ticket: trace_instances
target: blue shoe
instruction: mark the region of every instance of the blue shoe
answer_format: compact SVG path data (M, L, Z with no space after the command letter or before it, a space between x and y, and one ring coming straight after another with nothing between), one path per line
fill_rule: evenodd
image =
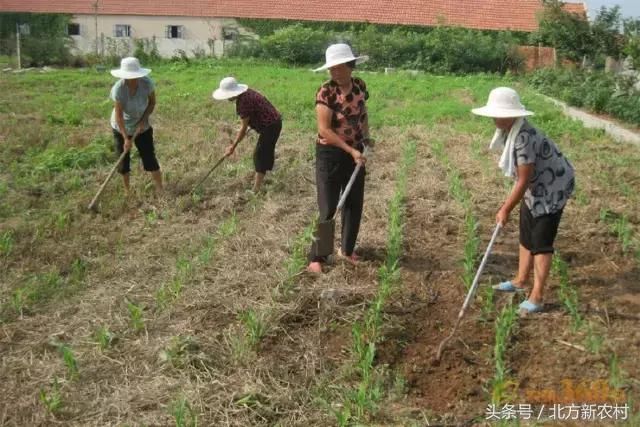
M519 305L520 313L521 314L526 314L542 312L544 306L541 302L541 304L535 304L529 301L530 300L525 300Z
M493 287L494 290L505 292L524 292L527 290L524 288L515 286L511 281L506 281L494 286Z

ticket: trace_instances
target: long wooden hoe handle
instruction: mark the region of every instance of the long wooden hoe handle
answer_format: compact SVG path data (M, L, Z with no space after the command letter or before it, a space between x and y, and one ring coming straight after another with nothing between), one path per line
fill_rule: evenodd
M91 210L94 208L100 196L106 187L106 186L114 174L120 164L128 152L129 151L123 151L119 158L115 164L112 168L109 174L88 206L88 209Z
M191 192L191 193L195 193L195 192L198 188L210 175L222 162L226 159L227 155L222 156L217 162L201 180L196 184Z
M334 215L334 218L337 213L343 206L345 202L359 172L363 164L358 163L355 168L341 196ZM365 158L369 151L369 147L366 145L362 153Z
M469 290L462 307L458 315L456 322L452 331L440 344L438 348L434 363L439 363L443 353L446 344L455 334L468 306L474 295L478 285L480 277L490 254L493 246L501 228L501 224L497 224L494 230L493 234L485 252L479 267L474 278L472 285Z

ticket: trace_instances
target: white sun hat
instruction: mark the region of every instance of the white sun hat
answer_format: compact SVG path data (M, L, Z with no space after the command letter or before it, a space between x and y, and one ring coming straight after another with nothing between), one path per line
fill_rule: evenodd
M479 108L472 109L472 113L481 116L495 118L515 118L535 115L534 113L525 109L520 100L518 93L513 89L506 87L499 87L492 90L489 95L488 101L486 106Z
M334 66L350 62L355 60L357 64L363 63L370 58L366 55L355 57L349 45L342 43L330 45L326 50L325 55L326 60L324 65L318 68L313 70L315 72L325 70Z
M235 78L231 77L224 77L220 82L219 88L214 91L212 95L214 99L219 100L225 100L239 95L246 91L249 87L245 84L239 84Z
M151 69L146 68L142 68L138 59L134 57L126 57L121 60L121 64L119 69L115 69L111 70L111 74L115 77L123 79L132 79L144 77L150 73Z

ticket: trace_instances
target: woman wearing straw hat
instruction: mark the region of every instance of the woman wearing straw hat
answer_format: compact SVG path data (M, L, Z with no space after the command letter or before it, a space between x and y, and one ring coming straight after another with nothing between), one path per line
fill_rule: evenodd
M529 284L529 277L532 270L534 274L533 287L527 299L520 304L520 314L543 311L543 291L551 266L554 242L564 207L574 191L575 181L574 169L569 161L558 148L556 144L528 122L526 117L534 114L522 105L516 91L510 88L501 87L492 90L486 106L471 110L477 115L493 118L497 129L490 146L491 149L503 152L498 165L506 176L515 179L515 184L510 194L497 213L495 221L503 226L508 220L509 214L520 203L520 217L519 222L520 236L518 273L514 279L500 283L494 287L497 291L510 292L524 292Z
M114 108L111 115L111 124L118 154L121 155L123 151L128 152L118 168L123 178L125 189L129 193L130 153L133 138L135 144L142 159L144 170L151 173L157 194L162 191L162 177L155 153L153 134L153 130L149 122L149 117L154 110L156 103L155 89L153 81L147 76L151 70L141 67L137 58L128 57L122 59L120 68L111 71L112 75L120 79L112 87L110 97L114 102Z
M258 92L249 88L244 84L239 84L234 77L227 77L221 80L219 87L213 93L213 99L235 101L236 105L236 111L241 120L241 127L233 143L226 150L226 156L231 155L239 143L245 136L249 127L255 130L259 136L254 152L255 181L252 192L257 193L260 189L267 172L273 169L275 158L275 147L280 135L282 127L282 120L281 115L268 99Z
M328 47L325 54L326 60L324 65L314 71L329 70L331 78L320 87L316 94L316 112L318 131L316 143L316 174L317 196L320 222L331 220L335 214L341 190L345 188L357 164L362 165L342 211L342 233L340 255L354 264L358 259L354 251L362 214L364 195L365 171L364 165L366 160L362 153L365 145L369 143L369 130L366 103L369 95L365 82L359 78L351 76L356 65L367 60L367 56L355 57L348 44L335 44ZM327 260L315 253L316 243L310 249L308 271L315 273L322 273L322 263Z

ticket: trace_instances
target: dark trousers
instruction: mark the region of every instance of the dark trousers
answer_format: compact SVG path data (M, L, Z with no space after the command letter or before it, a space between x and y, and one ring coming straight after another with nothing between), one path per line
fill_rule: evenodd
M317 197L320 222L331 220L335 214L341 191L345 188L356 166L351 155L336 147L316 144L316 175ZM359 172L344 205L341 214L341 247L343 254L349 255L353 253L359 231L363 208L365 178L366 172L364 166ZM309 261L324 261L323 257L319 257L313 252L313 244L309 254Z
M150 127L135 138L134 143L139 153L143 163L144 170L150 172L158 171L160 167L156 157L153 136L153 128ZM118 130L112 129L115 143L116 152L119 157L124 150L124 138ZM121 174L126 174L130 172L130 160L131 150L125 156L123 160L118 167L118 172Z
M282 127L282 121L279 120L260 132L253 156L255 171L263 174L273 169L275 158L275 147L280 135Z

